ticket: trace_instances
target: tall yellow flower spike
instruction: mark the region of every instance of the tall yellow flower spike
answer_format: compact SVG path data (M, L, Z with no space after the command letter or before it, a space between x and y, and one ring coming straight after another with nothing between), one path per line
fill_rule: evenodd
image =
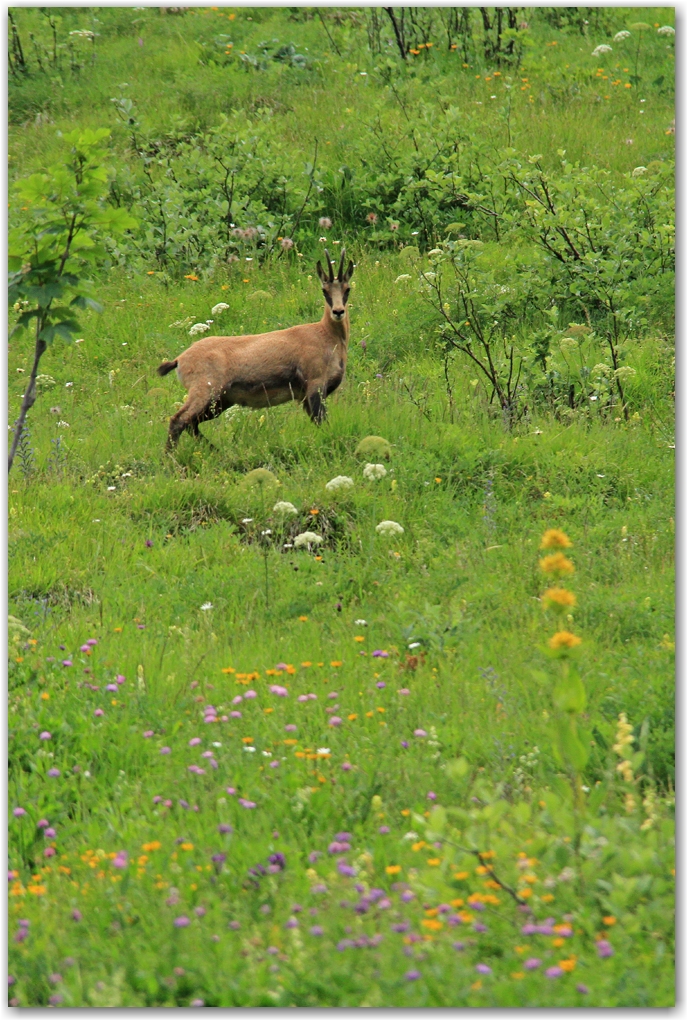
M559 529L548 529L543 536L540 549L552 549L571 548L573 544L565 533Z
M545 573L573 574L575 569L573 563L565 556L560 551L543 557L539 562L540 569Z

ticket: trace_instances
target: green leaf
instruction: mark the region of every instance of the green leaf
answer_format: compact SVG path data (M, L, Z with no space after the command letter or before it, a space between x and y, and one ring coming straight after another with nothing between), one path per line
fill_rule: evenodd
M586 694L583 683L577 673L571 670L568 676L560 680L553 692L553 701L557 708L568 713L578 713L584 710L586 703Z

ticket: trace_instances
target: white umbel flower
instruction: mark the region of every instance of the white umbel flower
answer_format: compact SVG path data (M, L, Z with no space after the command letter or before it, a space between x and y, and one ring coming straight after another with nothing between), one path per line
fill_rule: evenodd
M210 610L214 608L212 603L210 602L206 602L202 604L200 608L202 611L206 611Z
M299 510L291 503L287 501L278 501L273 508L273 512L282 514L297 515Z
M665 35L670 36L675 35L675 28L669 25L665 25L658 28L657 33L661 35Z
M330 492L341 492L353 488L354 484L353 479L347 476L339 475L332 479L325 485L325 489Z
M630 38L631 34L628 30L622 30L614 35L614 41L618 42Z
M207 323L201 322L195 324L190 328L189 333L190 336L194 336L202 334L208 331L210 327Z
M605 44L601 44L594 49L592 53L592 57L598 57L608 53L612 52L612 46Z
M633 367L629 366L622 366L614 371L614 376L622 381L632 378L636 375L636 371Z
M313 545L317 545L321 544L323 540L322 536L310 531L307 531L296 536L293 542L294 547L298 548L305 547L309 548Z
M379 523L375 529L378 534L385 536L392 536L399 535L404 533L404 528L398 523L390 520L386 520Z
M632 174L633 177L637 177L642 176L647 172L647 168L643 166L638 166L633 169Z
M218 315L225 311L229 309L229 305L223 302L221 302L212 307L211 312L213 316Z
M367 464L363 470L363 476L366 480L373 481L379 480L385 477L387 473L386 468L381 464Z

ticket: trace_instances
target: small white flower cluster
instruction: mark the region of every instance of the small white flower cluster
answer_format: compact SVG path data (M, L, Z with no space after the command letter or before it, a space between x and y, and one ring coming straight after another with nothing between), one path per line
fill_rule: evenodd
M625 381L632 378L636 375L636 371L633 367L629 366L622 366L614 371L614 376L622 381Z
M297 515L299 510L291 503L287 501L278 501L273 508L273 512L282 514Z
M647 172L647 168L643 166L638 166L633 169L632 174L632 178L643 176Z
M675 35L675 28L669 25L665 25L658 28L657 33L660 35L672 36Z
M615 42L619 42L631 37L631 33L626 30L621 30L615 34L614 39Z
M312 546L321 544L323 540L322 536L310 531L307 531L298 535L294 539L293 544L295 548L307 547L308 549Z
M209 330L213 321L214 320L210 319L205 322L200 322L195 324L190 328L189 333L190 336L194 336L205 333Z
M363 476L366 480L371 481L380 480L386 476L387 472L386 468L381 464L367 464L363 470Z
M220 302L212 307L211 312L214 317L229 309L229 305L223 302Z
M332 479L325 485L325 489L330 492L339 492L346 491L354 487L354 482L352 478L343 475L339 475Z
M404 528L399 523L389 520L384 520L377 525L375 530L379 534L385 537L389 537L402 534L404 533Z
M200 608L202 611L206 611L210 610L214 608L212 603L210 602L206 602L202 604Z
M598 57L608 53L612 52L612 46L605 44L601 44L594 49L592 53L592 57Z

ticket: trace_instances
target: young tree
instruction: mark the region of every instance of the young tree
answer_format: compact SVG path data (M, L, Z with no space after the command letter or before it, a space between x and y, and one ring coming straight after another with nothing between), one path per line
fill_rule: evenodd
M35 343L33 365L14 430L8 466L11 470L28 411L36 401L36 380L40 360L49 345L57 338L70 342L80 327L75 312L89 307L100 312L101 307L91 296L92 284L82 275L107 255L102 241L137 226L136 220L125 210L107 205L107 170L104 164L107 152L99 146L110 132L106 129L69 132L64 138L69 148L68 159L45 172L33 174L16 185L15 196L19 206L17 222L9 232L9 304L20 314L10 336L35 322Z

